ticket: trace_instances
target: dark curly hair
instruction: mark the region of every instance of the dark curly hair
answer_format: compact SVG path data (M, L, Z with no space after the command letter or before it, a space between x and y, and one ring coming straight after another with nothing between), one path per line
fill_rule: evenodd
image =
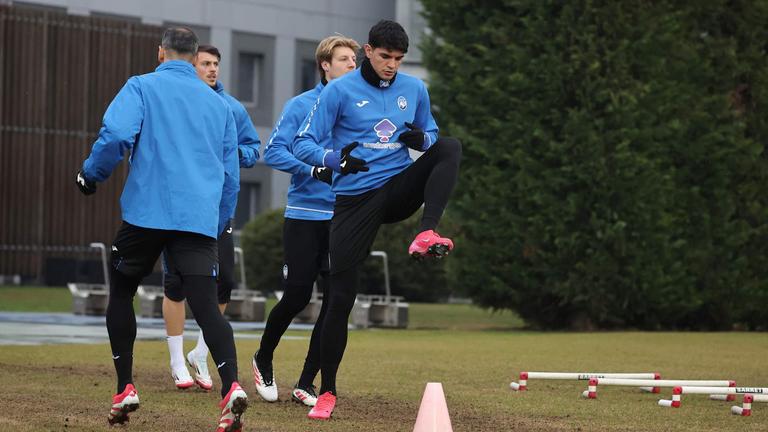
M407 53L409 44L409 38L403 27L399 23L388 20L381 20L371 28L369 32L368 43L372 48L384 48L390 50L396 50Z

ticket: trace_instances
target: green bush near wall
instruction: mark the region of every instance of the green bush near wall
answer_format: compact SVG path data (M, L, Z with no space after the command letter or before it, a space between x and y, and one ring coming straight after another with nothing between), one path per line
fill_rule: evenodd
M252 219L243 227L241 237L241 245L243 249L247 279L249 288L266 292L271 292L277 290L282 290L283 249L282 245L283 215L284 211L280 209L263 212Z

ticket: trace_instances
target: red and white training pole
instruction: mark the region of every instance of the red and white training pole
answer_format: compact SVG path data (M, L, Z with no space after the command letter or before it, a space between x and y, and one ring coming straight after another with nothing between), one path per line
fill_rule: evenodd
M680 406L680 399L679 395L686 394L698 394L721 395L735 395L740 394L749 395L753 395L750 402L754 401L754 396L759 396L761 401L764 400L768 401L768 392L768 388L752 387L712 387L682 386L673 388L673 400L660 400L658 405L668 407L674 407L676 408ZM674 403L675 399L675 395L678 395L677 404Z
M741 407L737 406L732 406L731 411L734 415L747 416L751 416L751 408L754 396L750 394L745 394L743 398L743 402Z
M597 386L604 385L642 387L647 387L652 386L657 387L697 386L702 386L721 387L725 388L735 386L735 381L729 380L663 380L659 379L655 380L629 379L613 378L598 378L594 390L591 389L591 384L589 390L583 392L582 396L592 399L596 398Z
M664 407L670 407L679 408L681 403L681 398L682 388L678 386L673 388L673 394L671 400L662 400L664 399L658 401L658 405Z
M588 386L588 390L584 393L586 393L585 397L592 399L595 399L597 396L597 387L598 379L596 378L591 378L589 381Z
M519 382L510 382L510 389L517 391L526 391L528 380L533 379L556 380L589 380L592 378L612 378L635 379L644 379L649 380L660 379L659 373L592 373L588 372L582 373L560 372L526 372L519 373Z

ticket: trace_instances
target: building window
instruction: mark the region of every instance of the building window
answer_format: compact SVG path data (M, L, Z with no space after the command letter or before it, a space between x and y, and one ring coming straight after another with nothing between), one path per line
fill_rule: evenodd
M301 93L315 87L320 80L315 59L315 53L318 42L314 41L297 40L296 43L294 79L294 85L296 93Z
M263 67L264 59L261 54L247 53L239 53L238 83L238 98L242 103L255 108L259 106L260 96L260 84L263 78Z
M300 91L303 92L312 89L320 80L315 60L303 59L301 63L301 87Z
M241 101L246 108L255 125L272 128L274 122L273 113L275 78L275 37L239 32L233 32L231 50L232 54L231 71L231 76L233 83L229 88L233 96Z
M260 206L261 200L261 183L246 183L242 182L238 196L237 208L235 212L234 229L241 230L245 224L262 211L261 210Z

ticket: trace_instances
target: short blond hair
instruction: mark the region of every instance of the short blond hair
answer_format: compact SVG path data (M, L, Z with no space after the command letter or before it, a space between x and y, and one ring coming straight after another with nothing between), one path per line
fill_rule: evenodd
M345 47L352 49L356 54L360 48L360 45L353 39L337 34L338 35L331 36L324 39L319 43L315 54L317 67L321 76L324 77L325 72L322 67L322 62L326 61L330 63L332 60L334 48Z

